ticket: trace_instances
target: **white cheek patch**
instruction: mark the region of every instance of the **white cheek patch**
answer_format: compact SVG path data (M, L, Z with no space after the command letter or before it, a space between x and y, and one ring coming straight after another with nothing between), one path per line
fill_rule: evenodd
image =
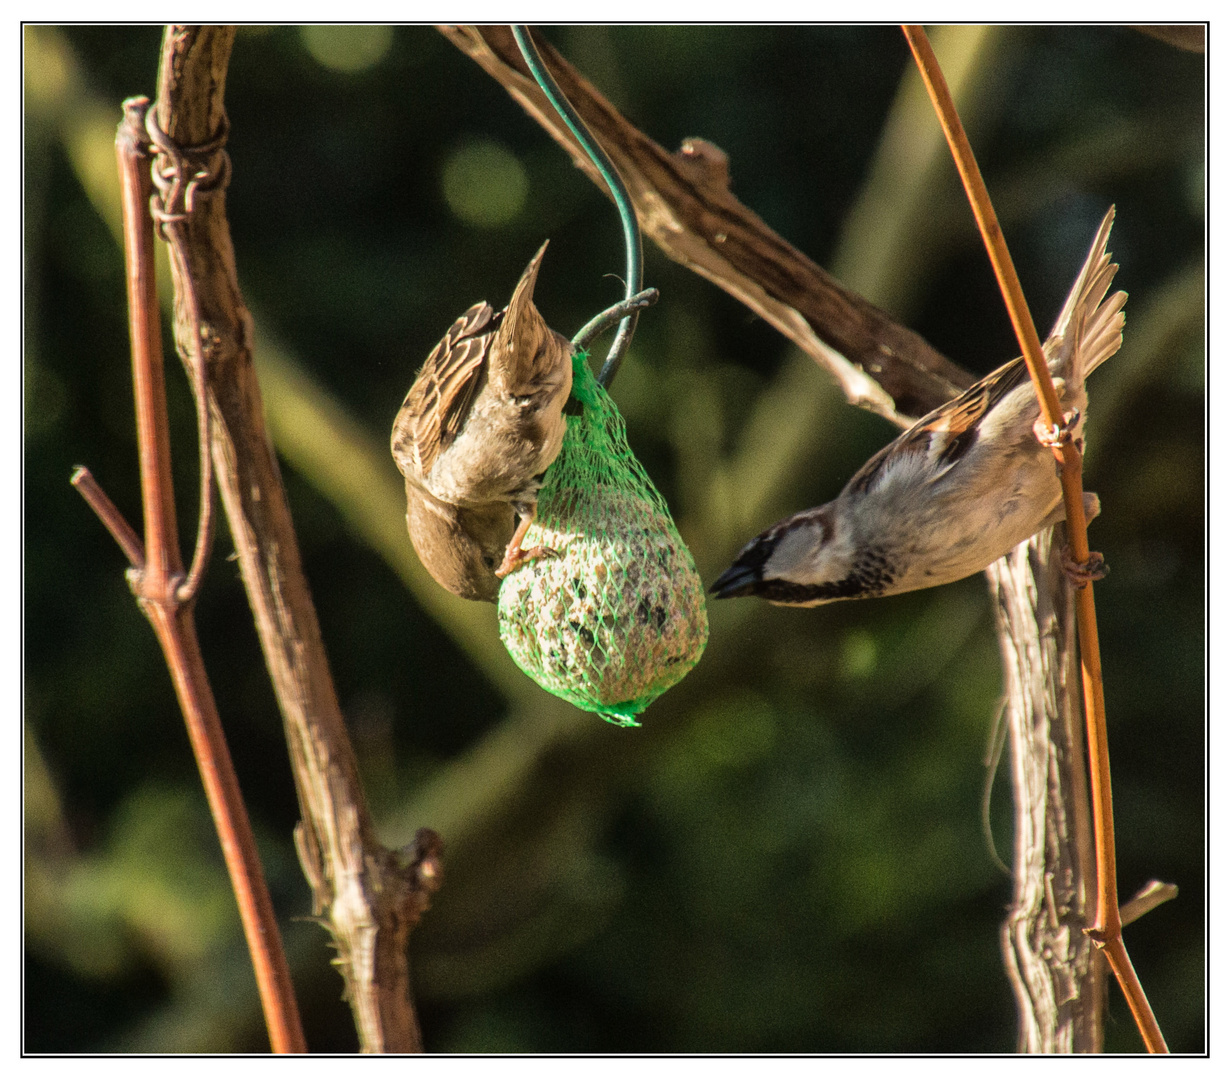
M770 579L787 579L798 584L823 584L833 579L834 548L832 540L825 544L823 530L817 527L804 527L789 531L782 536L764 568L763 577ZM836 576L844 576L844 571Z

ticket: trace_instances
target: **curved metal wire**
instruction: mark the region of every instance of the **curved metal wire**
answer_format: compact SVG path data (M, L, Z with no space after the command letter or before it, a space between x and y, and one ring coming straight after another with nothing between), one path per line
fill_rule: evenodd
M631 313L639 311L656 303L659 298L658 289L650 287L630 298L620 302L600 313L583 326L573 337L572 343L576 350L587 351L591 342L617 322L622 320Z
M642 291L642 237L630 197L617 169L565 96L543 63L526 25L512 25L514 37L531 73L546 97L567 125L597 169L610 190L619 213L624 232L626 264L625 304ZM639 315L639 308L633 308L622 319L614 342L597 378L599 384L607 388L616 374L633 336Z

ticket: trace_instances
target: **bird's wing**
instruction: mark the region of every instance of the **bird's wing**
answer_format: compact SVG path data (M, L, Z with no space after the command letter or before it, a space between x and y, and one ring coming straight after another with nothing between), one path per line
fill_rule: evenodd
M441 453L449 447L463 427L481 380L496 320L492 307L480 301L456 320L428 358L407 395L393 428L392 450L395 460L410 466L419 477L426 477Z
M963 457L976 442L986 416L1029 376L1023 358L1017 358L980 380L957 397L923 417L913 426L867 461L846 486L848 492L865 494L882 483L889 474L901 468L920 466L925 462L932 480L942 477Z
M870 459L848 483L847 491L865 494L882 484L890 474L926 466L929 480L939 480L976 445L980 432L987 430L986 418L1004 398L1029 378L1024 359L1019 357L988 375L957 397L922 418L916 424ZM1113 206L1104 217L1082 267L1044 347L1053 375L1065 374L1075 353L1081 353L1081 370L1076 374L1081 379L1121 347L1125 294L1120 292L1103 301L1117 268L1106 249L1114 215Z

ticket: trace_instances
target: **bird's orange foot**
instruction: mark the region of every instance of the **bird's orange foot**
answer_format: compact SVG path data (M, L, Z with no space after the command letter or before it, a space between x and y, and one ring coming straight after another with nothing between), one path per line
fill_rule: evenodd
M502 563L494 572L496 577L501 579L530 562L543 557L559 557L559 552L554 549L543 546L536 546L528 550L522 549L519 545L514 549L510 547L506 552Z
M1094 581L1104 578L1110 570L1100 552L1091 552L1087 560L1083 563L1078 563L1073 559L1070 549L1065 545L1062 554L1063 567L1074 588L1082 588Z

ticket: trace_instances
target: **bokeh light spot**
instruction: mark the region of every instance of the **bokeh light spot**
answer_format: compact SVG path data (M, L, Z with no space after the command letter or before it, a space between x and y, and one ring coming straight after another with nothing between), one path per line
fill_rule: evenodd
M501 144L489 139L478 139L463 144L449 155L443 168L442 185L444 198L454 214L468 224L483 228L499 227L515 219L524 206L528 192L528 179L524 167L513 153Z
M369 69L379 63L388 52L392 44L393 32L391 27L364 25L357 26L315 25L302 27L300 33L304 46L317 62L329 69L346 73L355 73Z
M58 102L64 94L71 78L69 67L71 60L61 38L56 34L37 28L26 26L24 34L25 54L24 75L29 104L41 107L47 107Z
M877 651L875 639L866 631L856 630L847 635L842 645L841 656L843 674L850 679L861 679L871 674L876 665Z

